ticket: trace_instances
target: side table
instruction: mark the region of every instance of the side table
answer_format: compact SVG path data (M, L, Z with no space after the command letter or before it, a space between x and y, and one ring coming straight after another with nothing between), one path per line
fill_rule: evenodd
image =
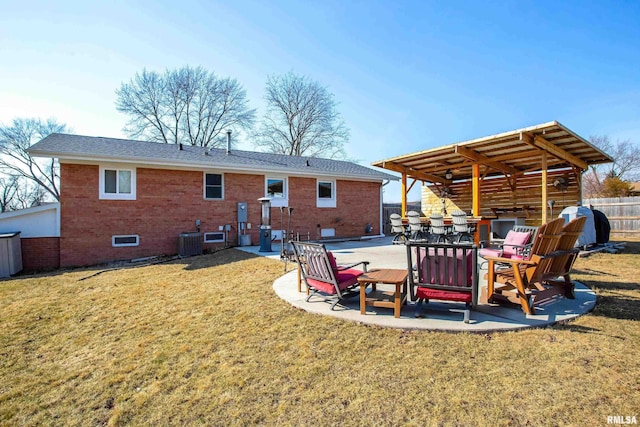
M400 318L401 306L406 302L407 296L407 281L408 273L406 269L374 269L362 275L357 279L360 284L360 311L362 315L366 315L366 306L382 307L394 309L394 317ZM381 291L376 289L376 284L388 284L395 285L395 291ZM372 284L372 292L366 295L366 288Z

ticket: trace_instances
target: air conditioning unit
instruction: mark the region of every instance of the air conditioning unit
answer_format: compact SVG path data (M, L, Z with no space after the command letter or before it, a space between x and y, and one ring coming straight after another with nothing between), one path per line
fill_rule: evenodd
M188 256L201 255L203 250L202 247L202 237L201 233L197 232L187 232L179 234L178 247L178 252L179 256L184 257Z

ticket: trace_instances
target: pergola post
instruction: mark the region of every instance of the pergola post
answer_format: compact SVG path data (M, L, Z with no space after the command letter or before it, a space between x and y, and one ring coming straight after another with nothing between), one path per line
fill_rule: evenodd
M472 214L475 218L480 216L480 167L478 163L474 163L472 167Z
M541 178L541 191L542 201L541 211L542 213L541 224L544 224L548 222L547 213L547 204L548 206L547 197L547 152L542 150L541 163L541 167L542 171Z
M402 194L401 203L401 216L405 216L406 215L407 207L407 176L406 172L402 172L401 187L401 196Z

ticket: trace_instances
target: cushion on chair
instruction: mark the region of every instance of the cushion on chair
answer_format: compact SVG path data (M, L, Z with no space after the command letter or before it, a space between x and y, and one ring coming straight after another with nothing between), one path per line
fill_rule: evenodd
M522 251L522 246L526 245L529 241L531 236L530 232L519 232L510 230L505 239L502 246L502 250L491 248L482 248L480 251L480 256L487 257L498 257L520 259L524 258L518 253ZM519 246L512 246L517 245Z
M472 295L471 292L460 292L431 289L422 287L418 287L416 291L416 297L423 299L429 299L444 300L471 303L472 299Z
M364 272L356 269L349 269L341 271L337 274L337 279L341 290L353 285L357 283L359 277L364 274Z
M480 252L480 256L485 257L500 257L502 254L502 250L493 248L481 248L479 254Z
M331 251L327 251L328 258L332 269L335 271L338 269L338 266L335 258Z
M522 249L521 247L515 247L510 245L520 245L518 246L526 245L529 241L531 234L528 232L519 232L510 230L507 235L503 244L503 249L504 253L508 253L510 255L515 255L519 253Z
M435 248L429 248L429 266L427 266L427 259L424 248L421 248L421 258L420 263L422 270L421 275L426 282L433 284L438 284L450 286L468 287L472 285L473 281L473 266L472 251L467 251L466 256L466 273L464 268L463 251L457 249L456 254L457 261L453 260L454 249L446 249L446 255L444 248L439 248L436 256ZM457 268L457 282L455 281L454 272L454 268ZM445 261L448 268L445 271Z
M357 283L358 277L364 274L364 272L356 269L349 269L337 272L336 273L336 278L340 289L343 290ZM324 293L333 295L337 293L332 283L323 282L315 279L308 278L306 283L310 286Z

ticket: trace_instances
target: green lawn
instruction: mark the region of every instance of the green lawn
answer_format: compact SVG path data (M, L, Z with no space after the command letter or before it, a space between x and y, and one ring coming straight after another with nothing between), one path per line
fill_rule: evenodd
M282 272L283 264L232 249L170 263L111 271L78 270L0 281L0 425L262 425L493 425L607 425L607 415L640 416L640 326L639 243L632 243L623 254L600 254L578 260L574 277L593 287L599 296L595 311L574 321L550 328L490 334L447 333L382 329L306 313L277 298L271 284Z

